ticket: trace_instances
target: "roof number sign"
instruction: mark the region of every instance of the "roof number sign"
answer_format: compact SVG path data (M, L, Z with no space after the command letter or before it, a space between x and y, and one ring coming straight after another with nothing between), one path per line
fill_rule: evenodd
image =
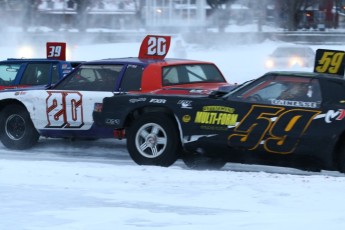
M46 45L46 52L47 59L53 59L62 60L62 61L66 60L66 43L58 42L47 42Z
M139 58L142 59L156 59L163 60L167 54L169 50L171 37L169 36L165 36L147 35L142 42L139 53Z
M315 63L314 68L314 72L323 73L333 74L345 76L344 75L345 60L344 58L345 52L343 51L334 50L318 49L316 52Z

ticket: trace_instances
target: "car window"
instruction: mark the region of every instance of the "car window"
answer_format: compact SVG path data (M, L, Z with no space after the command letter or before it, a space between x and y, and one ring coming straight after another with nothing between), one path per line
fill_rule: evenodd
M319 82L317 79L300 77L278 76L272 77L272 76L254 82L232 94L228 99L243 101L253 103L288 106L303 107L316 108L320 107L321 101L321 92Z
M70 90L91 91L115 91L115 85L119 76L119 74L123 67L123 65L82 65L73 72L65 78L65 79L55 86L55 89L64 90Z
M340 82L334 81L329 81L328 86L329 87L329 91L327 92L331 92L331 98L330 96L331 101L329 101L334 103L335 101L340 102L344 100L345 98L344 84Z
M50 72L51 64L49 63L29 63L24 71L23 76L20 82L20 84L27 85L43 85L47 84L50 80Z
M194 65L183 65L171 66L163 67L163 77L162 81L164 86L179 84L186 84L202 82L225 82L225 79L217 68L217 67L211 64L196 64Z
M142 74L144 69L142 66L136 65L128 65L124 74L124 76L121 83L120 88L121 91L130 91L132 90L137 91L141 90L141 88Z
M21 66L21 64L1 64L0 67L0 85L6 86L10 86L13 85L13 81L14 81L19 70Z

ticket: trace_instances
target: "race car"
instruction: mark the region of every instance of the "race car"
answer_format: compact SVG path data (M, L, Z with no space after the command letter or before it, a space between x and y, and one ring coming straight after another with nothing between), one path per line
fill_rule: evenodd
M33 88L46 88L56 83L70 72L78 65L82 62L74 61L66 61L65 53L66 43L48 42L47 45L47 58L32 58L28 59L20 58L9 58L6 60L0 61L0 90L32 87Z
M26 149L34 145L40 137L83 138L91 139L113 137L113 130L108 128L100 128L95 125L92 118L92 112L94 108L94 103L100 103L104 97L112 96L114 92L144 92L154 94L185 94L204 95L223 86L229 86L221 72L214 63L201 61L178 59L169 59L165 58L170 46L170 37L149 35L145 38L140 48L139 57L128 58L108 59L96 61L83 62L67 76L54 86L44 90L34 90L8 91L0 93L0 139L4 146L11 149Z
M287 46L283 45L285 46L280 46L278 47L270 54L265 63L265 67L269 69L278 68L285 68L306 67L312 67L314 63L315 57L315 53L313 49L307 46Z
M225 95L216 93L203 97L177 95L121 94L104 98L103 104L96 104L93 114L95 123L100 126L111 128L117 131L125 130L128 151L131 157L137 164L142 165L171 166L177 159L182 158L188 167L195 168L220 168L229 162L293 167L308 170L338 170L345 173L345 81L343 77L336 77L332 75L309 72L291 72L269 72L257 79L244 83Z

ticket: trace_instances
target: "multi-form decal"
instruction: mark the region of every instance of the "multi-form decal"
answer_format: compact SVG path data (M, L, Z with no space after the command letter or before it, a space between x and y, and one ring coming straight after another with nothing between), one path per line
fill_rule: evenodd
M234 109L229 107L219 106L204 106L201 111L197 111L194 119L194 123L206 125L213 125L228 126L235 125L237 121L238 116L239 115L234 113Z

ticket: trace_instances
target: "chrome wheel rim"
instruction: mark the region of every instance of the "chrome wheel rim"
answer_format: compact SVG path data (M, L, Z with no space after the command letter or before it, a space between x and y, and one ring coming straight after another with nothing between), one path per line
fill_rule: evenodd
M164 129L159 125L155 123L149 123L144 125L137 131L135 139L135 145L137 149L141 155L147 158L155 158L159 156L163 153L167 146L167 135Z

